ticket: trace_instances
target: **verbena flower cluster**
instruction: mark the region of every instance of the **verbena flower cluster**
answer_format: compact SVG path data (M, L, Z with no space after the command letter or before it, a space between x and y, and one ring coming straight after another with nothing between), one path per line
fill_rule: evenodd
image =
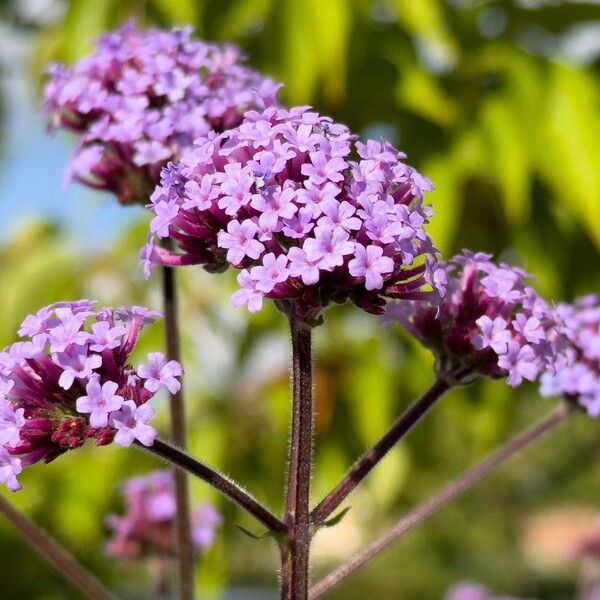
M107 525L114 535L107 545L107 553L116 557L133 559L151 556L173 556L176 551L176 504L174 479L172 471L155 471L147 476L130 479L121 487L125 505L125 513L121 515L112 514L107 517ZM222 521L221 514L211 505L206 502L193 511L191 525L192 540L196 549L202 551L209 549L215 540L217 529Z
M534 600L533 598L523 599L517 598L513 596L501 595L496 594L490 591L486 588L482 586L470 583L461 583L450 589L445 596L443 600ZM600 586L594 586L582 595L578 596L578 600L600 600Z
M542 377L541 384L541 394L547 396L565 396L570 400L578 403L587 410L589 415L596 418L600 416L600 299L596 296L590 295L578 299L571 305L562 304L557 307L557 313L564 323L568 339L567 356L566 363L562 365L554 372L545 373Z
M140 31L131 22L116 31L100 38L96 52L80 61L73 69L56 63L49 68L50 79L45 90L45 109L51 116L51 127L69 129L79 134L79 143L68 173L68 177L92 187L113 192L122 203L146 202L159 179L160 169L195 139L212 130L220 131L238 124L245 110L263 107L274 100L277 89L273 81L248 68L239 48L229 45L224 46L192 39L190 28L165 31L154 29Z
M348 128L303 107L286 110L271 106L263 111L249 111L240 127L198 140L177 165L171 164L162 171L161 185L152 196L151 238L141 257L147 271L155 264L179 265L200 264L210 271L219 271L231 266L242 270L238 277L240 288L232 298L236 306L248 305L250 311L260 311L264 297L281 301L294 300L300 316L312 318L328 303L350 300L369 312L380 313L386 297L415 299L427 297L434 279L436 249L424 228L433 211L421 201L424 193L432 189L431 182L402 161L406 156L387 143L355 141ZM177 255L157 246L157 238L171 238L179 248Z
M456 585L448 591L444 599L445 600L518 600L520 599L510 596L494 594L484 587L470 583L462 583Z
M83 445L86 439L94 439L98 446L113 442L127 447L135 441L151 447L157 433L149 423L155 413L148 402L162 386L173 393L179 389L182 369L178 362L166 360L160 352L148 354L148 362L135 369L128 362L141 330L159 315L141 307L104 308L96 310L94 301L82 300L75 302L62 302L41 309L24 320L18 333L23 338L0 353L0 481L13 490L19 489L17 478L23 467L41 461L49 462L65 452Z
M401 302L389 306L387 317L389 321L398 320L412 334L435 353L439 370L444 373L460 373L466 377L479 374L495 377L506 377L509 384L515 388L525 379L533 382L543 371L554 371L558 360L562 357L561 346L564 337L562 324L552 308L526 283L528 276L523 270L506 264L495 265L488 254L465 251L450 260L443 269L436 272L436 276L445 281L447 292L439 306L431 306L424 302Z

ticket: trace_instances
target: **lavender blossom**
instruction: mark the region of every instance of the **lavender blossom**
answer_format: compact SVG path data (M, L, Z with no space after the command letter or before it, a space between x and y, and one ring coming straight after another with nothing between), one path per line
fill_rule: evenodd
M400 302L389 306L386 317L387 321L398 321L436 355L438 370L445 375L465 381L479 375L501 378L506 377L509 384L515 388L525 380L533 381L546 370L553 371L564 357L564 327L554 311L526 282L528 275L520 269L504 264L497 265L490 261L491 255L465 251L437 269L434 277L448 287L440 306L434 306L422 301Z
M108 555L131 559L154 556L173 557L176 549L176 504L174 479L171 471L157 471L145 476L130 479L122 486L121 490L125 504L125 513L121 516L113 514L108 516L107 524L113 535L106 548ZM213 543L216 535L216 531L222 520L221 516L211 504L202 504L192 514L192 538L196 549L202 551L208 550Z
M149 447L154 441L157 432L148 424L154 413L148 402L160 387L172 389L180 385L177 379L182 373L181 366L173 361L165 364L161 353L150 353L150 364L138 366L139 377L128 361L142 328L159 315L141 307L95 310L95 301L54 304L25 319L19 331L26 338L0 352L0 481L13 490L19 489L16 477L24 467L40 461L50 462L68 450L82 446L89 437L99 446L113 442L127 447L136 440Z
M443 600L521 600L515 597L495 594L483 587L472 583L460 583L450 589Z
M71 68L56 63L49 68L50 78L45 90L45 108L51 119L51 129L64 128L79 134L78 146L68 172L68 178L93 188L112 191L121 203L145 202L157 183L161 169L195 139L212 131L220 131L239 124L242 113L251 108L259 108L272 103L278 88L274 83L246 66L244 57L236 46L224 46L192 39L190 28L165 31L154 29L139 31L132 22L119 29L100 38L95 52Z
M590 416L596 418L600 417L600 299L596 296L590 295L578 299L571 305L560 304L557 308L557 313L565 325L565 330L568 338L567 347L567 359L561 363L555 372L546 372L541 379L541 393L545 396L565 396L569 401L577 403L585 409Z
M241 125L219 135L207 134L186 151L180 162L163 171L162 182L151 197L154 215L149 242L140 255L147 273L158 263L171 266L197 264L214 273L231 267L242 270L238 277L240 288L233 296L235 306L247 305L251 312L260 310L264 297L276 300L286 311L294 301L299 318L313 320L328 303L350 300L363 309L380 314L387 298L413 299L431 297L436 251L424 227L433 211L423 204L422 195L433 188L431 183L402 161L406 156L387 143L355 141L347 128L303 107L286 110L270 107L261 112L249 111ZM179 250L173 253L157 246L158 238L171 238Z

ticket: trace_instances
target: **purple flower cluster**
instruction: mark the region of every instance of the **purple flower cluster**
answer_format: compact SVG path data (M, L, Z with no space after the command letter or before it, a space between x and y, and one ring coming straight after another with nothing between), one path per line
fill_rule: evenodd
M182 369L176 361L167 362L161 353L149 354L149 365L142 365L136 370L127 363L141 330L159 315L141 307L104 308L98 311L94 310L96 302L84 300L75 302L62 302L41 309L24 320L18 333L23 339L0 352L0 481L14 491L20 488L16 478L23 467L42 460L49 462L68 450L80 447L90 437L100 446L113 442L127 447L136 441L149 447L156 437L156 430L148 424L155 414L148 402L160 387L177 392Z
M528 276L523 270L506 264L497 265L490 261L491 255L464 251L461 255L455 256L434 274L447 288L447 293L438 307L422 302L400 302L389 306L386 319L400 321L406 329L436 354L439 372L466 378L479 374L495 377L506 377L509 384L515 388L525 379L533 382L543 371L553 371L562 355L563 328L553 309L526 283Z
M303 107L286 110L271 106L261 112L249 111L240 127L200 139L183 154L182 161L163 170L161 186L152 195L151 237L141 256L147 272L156 264L176 265L201 264L209 271L219 271L231 266L242 270L238 277L240 288L232 298L236 306L248 305L250 312L260 311L264 298L294 302L300 318L314 318L327 303L351 300L367 311L381 313L385 297L415 299L429 297L432 286L436 251L424 227L433 211L421 201L424 193L432 189L431 182L401 161L406 157L387 143L355 141L348 128ZM157 246L157 238L171 238L181 251L175 254Z
M69 170L69 177L91 187L113 192L121 203L146 202L159 179L160 169L195 139L213 130L220 131L238 124L244 111L273 103L278 88L274 83L246 66L244 57L236 46L224 46L191 39L191 29L139 31L132 22L99 39L96 52L81 61L73 68L55 64L49 70L50 78L45 91L45 109L51 115L51 128L66 128L79 134L79 143Z
M176 505L173 473L169 471L157 471L143 477L137 477L127 481L121 488L125 503L125 514L121 516L113 514L108 516L107 524L114 536L107 544L108 554L122 558L139 558L143 556L172 556L176 548L176 529L175 525ZM221 516L212 505L207 503L198 507L192 514L192 539L196 550L207 550L214 542L216 530L222 521Z
M558 305L557 310L558 317L564 322L567 338L566 361L553 372L544 373L541 380L541 393L545 396L564 396L585 408L590 416L596 418L600 417L600 298L590 295L577 300L571 305Z
M444 600L519 600L519 599L511 596L499 595L494 594L484 587L470 583L461 583L451 588L447 593Z

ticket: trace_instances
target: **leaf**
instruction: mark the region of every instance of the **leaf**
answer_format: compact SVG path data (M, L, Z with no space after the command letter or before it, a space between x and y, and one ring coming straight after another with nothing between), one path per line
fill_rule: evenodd
M401 70L401 75L396 85L396 97L399 104L411 111L435 123L445 127L455 124L459 115L459 105L444 92L438 80L413 63Z
M246 535L251 538L256 540L260 540L265 539L269 537L274 537L274 534L270 531L266 531L261 534L256 534L252 532L244 527L236 523L235 526Z
M274 0L242 0L233 4L222 16L219 20L220 24L218 28L220 39L237 39L254 31L269 17L274 5Z
M352 14L349 8L348 0L329 0L325 3L321 0L308 0L313 31L315 49L318 54L318 65L320 78L325 96L330 103L339 103L344 95L345 87L348 48Z
M600 153L600 116L597 109L600 99L600 92L594 78L582 70L556 64L553 68L547 99L541 118L541 137L538 144L537 161L545 179L562 201L587 229L596 245L600 249L600 164L598 160Z
M487 158L488 169L494 176L497 184L501 190L508 221L514 224L523 222L527 219L530 209L530 166L527 151L527 141L524 137L521 124L508 100L504 97L497 97L489 100L483 105L481 112L481 125Z
M324 528L329 528L334 526L340 523L346 515L351 508L352 507L346 507L331 518L325 521L319 525L319 528L323 527Z

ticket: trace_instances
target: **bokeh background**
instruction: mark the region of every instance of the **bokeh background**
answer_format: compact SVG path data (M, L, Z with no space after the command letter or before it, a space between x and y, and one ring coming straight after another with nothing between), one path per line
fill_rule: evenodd
M429 229L445 256L466 247L493 252L536 273L536 287L550 298L564 300L600 289L600 6L597 1L351 0L3 0L0 11L0 347L12 342L23 316L55 300L92 297L108 304L138 303L160 308L158 281L144 281L136 257L145 238L148 218L144 210L118 207L112 198L61 183L74 140L46 135L40 97L44 68L52 59L72 63L91 50L96 36L133 16L140 24L192 24L201 38L236 41L247 51L252 65L286 83L282 99L289 104L309 103L366 136L387 138L408 154L410 163L433 179L438 189L429 196L437 214ZM451 584L463 579L477 580L497 591L544 599L573 598L581 567L564 558L563 535L582 519L592 527L600 506L600 424L579 417L428 522L329 596L333 599L440 599ZM228 298L235 285L232 274L209 276L194 267L181 271L191 451L225 470L277 509L281 508L288 426L288 342L283 320L271 307L254 317L233 308ZM453 392L388 458L349 502L352 508L340 525L316 536L314 574L321 575L494 446L550 408L531 385L513 392L500 382L483 382ZM432 380L431 358L399 330L383 328L377 319L352 308L336 308L316 334L317 426L314 495L321 496L351 463ZM151 584L144 566L120 563L103 555L105 514L120 509L117 487L125 477L157 468L157 462L133 450L87 448L26 471L23 491L10 499L45 527L124 598L147 598ZM252 522L201 485L194 485L194 501L213 500L226 516L215 547L203 557L198 573L202 598L276 598L276 552L271 541L248 539L235 525L256 529ZM58 600L78 597L0 521L1 598ZM143 339L146 348L162 343L160 325ZM158 402L160 428L168 430L165 398Z

